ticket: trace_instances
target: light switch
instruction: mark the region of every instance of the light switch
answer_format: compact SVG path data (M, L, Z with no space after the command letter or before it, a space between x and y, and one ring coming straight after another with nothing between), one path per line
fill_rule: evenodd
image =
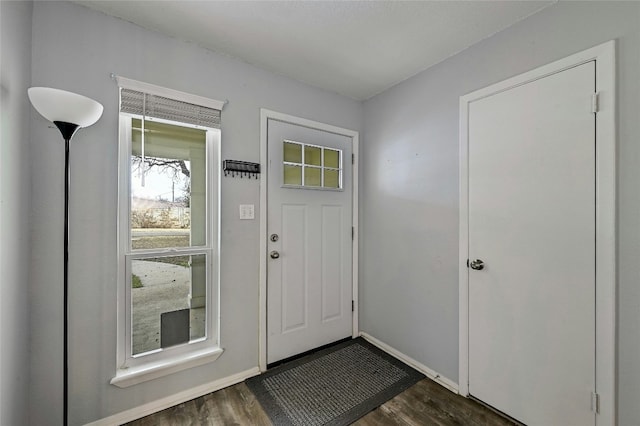
M255 218L254 211L254 205L252 204L244 204L239 206L239 215L241 220L252 220Z

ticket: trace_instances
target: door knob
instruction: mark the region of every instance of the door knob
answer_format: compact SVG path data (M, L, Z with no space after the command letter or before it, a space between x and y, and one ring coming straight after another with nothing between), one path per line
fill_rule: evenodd
M470 262L469 265L470 268L476 270L480 270L484 269L484 263L483 261L479 259L475 259Z
M280 256L279 252L274 250L270 252L270 257L273 259L278 259Z

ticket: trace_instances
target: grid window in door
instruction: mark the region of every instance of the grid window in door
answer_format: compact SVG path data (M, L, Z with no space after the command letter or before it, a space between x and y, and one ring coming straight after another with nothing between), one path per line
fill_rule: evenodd
M288 140L283 140L283 187L316 189L335 190L342 190L342 150L316 145L302 143Z

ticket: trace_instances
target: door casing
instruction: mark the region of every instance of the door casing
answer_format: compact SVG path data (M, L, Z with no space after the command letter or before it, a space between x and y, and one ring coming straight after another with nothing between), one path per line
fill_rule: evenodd
M469 241L468 174L469 136L468 132L469 106L471 102L527 83L590 61L596 61L596 83L597 97L595 101L597 114L596 127L596 326L596 391L599 396L600 413L596 417L596 425L616 425L616 419L616 264L616 144L615 41L612 40L568 57L463 96L460 99L460 194L459 239L459 394L469 397L469 326L469 278L467 265Z
M266 109L260 109L260 137L261 163L265 169L268 163L268 148L267 127L269 119L350 137L352 141L352 151L355 159L352 165L353 186L352 191L352 224L354 231L352 249L352 299L354 303L354 309L352 315L352 337L356 338L359 334L358 315L358 230L358 160L359 132L311 120ZM260 272L259 295L259 368L261 372L267 371L267 261L268 251L267 226L268 196L267 192L268 184L268 173L264 168L260 176Z

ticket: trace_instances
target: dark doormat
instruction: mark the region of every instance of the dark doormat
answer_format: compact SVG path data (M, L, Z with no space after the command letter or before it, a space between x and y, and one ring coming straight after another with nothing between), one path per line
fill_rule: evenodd
M273 423L278 426L348 425L408 388L426 376L377 348L360 337L325 349L274 368L261 375L246 380L247 385L255 395Z

